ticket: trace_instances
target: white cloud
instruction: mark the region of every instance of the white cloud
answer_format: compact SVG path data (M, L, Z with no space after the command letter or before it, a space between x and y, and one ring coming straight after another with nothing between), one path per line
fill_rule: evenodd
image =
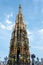
M12 30L13 28L13 24L9 26L8 25L6 29L8 30Z
M13 13L11 11L11 13L6 15L6 16L9 20L10 17L13 17Z
M43 29L41 29L37 32L39 32L40 39L43 43Z
M41 34L43 34L43 29L40 29L39 32Z
M13 17L13 13L11 13L10 16Z
M30 35L33 33L31 32L30 32L27 28L27 34Z
M13 12L9 12L11 13L7 13L3 14L5 15L5 18L10 19L8 18L13 17Z
M13 13L11 11L11 13L6 15L5 25L1 23L0 24L0 28L3 29L7 30L11 30L15 27L13 25L15 24L11 23L13 22L8 19L11 17L13 17Z
M4 24L0 23L0 28L5 29L6 28Z
M0 24L0 28L6 30L12 30L14 28L14 24L8 25L7 26L1 23Z
M33 48L32 46L36 46L36 47L41 45L42 47L43 43L43 29L41 29L37 30L29 31L29 34L27 31L29 40L30 43L30 46ZM42 49L38 47L40 50Z
M34 45L42 45L42 42L43 42L43 29L35 30L35 31L29 31L29 30L27 30L27 35L28 35L29 40L31 44L33 43ZM36 43L34 44L34 42ZM36 32L37 31L37 32ZM35 41L36 41L36 42Z
M6 22L8 24L12 24L12 22L11 21L7 19Z
M27 29L27 35L29 39L30 44L33 40L33 32L32 32Z

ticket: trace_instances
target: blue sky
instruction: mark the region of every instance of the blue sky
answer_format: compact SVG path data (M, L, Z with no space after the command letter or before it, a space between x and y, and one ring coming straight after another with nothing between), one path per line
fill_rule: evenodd
M43 0L0 0L0 58L1 56L0 60L4 60L2 59L6 56L8 56L9 52L10 43L11 35L11 34L13 30L13 26L15 23L16 18L18 11L19 4L21 4L22 8L23 18L24 16L24 22L26 25L27 32L29 40L30 46L31 46L30 49L30 54L34 53L36 56L37 57L39 57L39 59L43 58Z

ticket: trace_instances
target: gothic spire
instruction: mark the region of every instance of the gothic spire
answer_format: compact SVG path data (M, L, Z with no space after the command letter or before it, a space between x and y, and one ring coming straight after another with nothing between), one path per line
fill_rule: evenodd
M28 45L29 47L28 43L29 43L27 35L26 28L24 27L26 27L23 21L23 18L21 10L21 5L19 5L19 10L16 21L15 27L12 33L12 37L10 43L10 47L9 58L7 64L8 65L30 65L30 55L29 48Z
M19 13L21 13L21 9L22 9L21 5L19 5Z

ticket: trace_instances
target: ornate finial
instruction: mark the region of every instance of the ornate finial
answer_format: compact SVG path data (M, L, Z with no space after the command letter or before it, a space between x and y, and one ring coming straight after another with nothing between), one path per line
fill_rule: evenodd
M20 4L19 7L19 13L21 13L21 9L22 9Z

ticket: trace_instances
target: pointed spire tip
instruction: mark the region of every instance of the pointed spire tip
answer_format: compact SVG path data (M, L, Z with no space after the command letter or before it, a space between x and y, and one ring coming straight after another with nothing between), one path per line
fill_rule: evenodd
M20 4L19 7L19 13L21 13L21 9L22 9Z

